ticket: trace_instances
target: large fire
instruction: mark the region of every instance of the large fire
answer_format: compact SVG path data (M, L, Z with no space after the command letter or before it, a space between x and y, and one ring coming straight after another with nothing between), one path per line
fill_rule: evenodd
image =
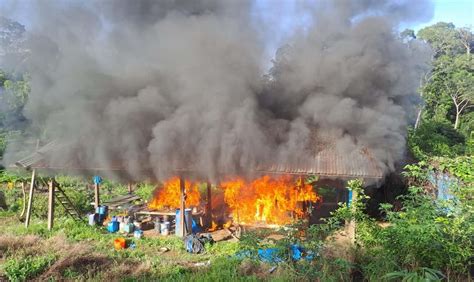
M291 222L293 218L303 216L305 211L303 203L320 201L320 197L313 191L312 185L306 184L300 179L296 181L290 176L283 176L272 178L269 176L264 176L251 182L247 182L240 178L234 179L221 183L221 187L224 189L225 201L231 210L235 221L242 223L247 223L260 222L276 224L283 224Z
M179 208L180 206L181 197L180 182L179 177L173 177L165 182L164 182L162 187L157 187L152 201L148 204L148 208L156 210L166 208ZM196 184L189 181L185 180L186 198L186 203L187 207L192 206L198 206L200 201L200 194L198 188Z
M252 181L247 181L239 177L235 177L220 183L219 187L224 195L223 199L234 221L240 223L254 223L283 224L290 223L293 219L303 217L306 211L306 204L322 200L315 192L311 184L304 183L301 178L297 179L291 176L281 176L275 177L263 176ZM164 183L163 186L158 188L152 200L149 204L149 209L180 208L180 186L178 177L173 177ZM201 198L197 185L189 181L185 181L186 193L186 207L199 206Z

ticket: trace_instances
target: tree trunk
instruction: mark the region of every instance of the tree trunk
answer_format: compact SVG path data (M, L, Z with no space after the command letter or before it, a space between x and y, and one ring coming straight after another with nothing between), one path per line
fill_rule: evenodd
M420 109L419 108L417 116L414 127L415 130L418 129L420 123L422 111L423 109L421 106Z
M454 129L458 129L460 116L460 112L458 111L456 111L456 116L455 120Z

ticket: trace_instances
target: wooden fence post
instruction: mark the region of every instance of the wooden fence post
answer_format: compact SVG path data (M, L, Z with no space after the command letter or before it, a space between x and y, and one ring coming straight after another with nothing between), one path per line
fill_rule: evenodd
M23 200L23 205L22 210L20 216L21 219L25 214L26 208L27 202L26 204L27 199L26 194L26 181L22 181L21 184Z
M186 205L185 203L186 199L185 182L185 181L181 175L179 178L179 179L181 195L180 208L180 231L178 235L181 237L185 237L187 234L185 218L185 209Z
M33 199L35 182L36 178L36 169L33 169L31 179L29 194L28 204L26 212L25 227L28 227L30 222L32 209Z
M51 179L48 183L48 230L52 231L54 220L55 196L55 192L56 184L54 179Z

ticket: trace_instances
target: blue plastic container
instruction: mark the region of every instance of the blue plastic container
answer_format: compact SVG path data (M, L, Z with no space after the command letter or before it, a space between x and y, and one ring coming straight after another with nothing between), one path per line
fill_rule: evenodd
M115 221L111 221L111 223L110 221L107 227L107 229L110 233L114 233L118 231L119 229L119 222Z
M102 206L99 206L99 212L97 213L107 215L108 213L108 206L104 206L106 205Z
M126 223L123 229L124 231L124 232L128 233L132 233L134 231L134 227L136 227L131 223Z
M192 210L190 209L185 209L185 219L186 229L188 234L192 232ZM181 234L180 229L181 229L180 218L180 209L177 209L176 212L176 224L175 231L176 235L180 235Z
M192 233L194 234L199 233L201 232L201 228L197 222L193 219L192 220Z
M101 214L106 215L108 214L108 206L102 205L100 206L98 206L95 211L96 211L97 214Z

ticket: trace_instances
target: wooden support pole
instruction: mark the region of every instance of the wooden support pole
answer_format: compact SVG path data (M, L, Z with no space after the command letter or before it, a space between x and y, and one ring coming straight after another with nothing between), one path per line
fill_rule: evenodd
M51 179L48 183L48 230L52 231L54 221L55 195L56 184L54 179Z
M94 207L97 209L99 207L100 203L100 194L99 190L100 188L100 184L96 182L94 184L94 192L95 196Z
M207 222L209 228L212 227L212 201L211 188L211 184L208 180L207 185L207 220L208 224Z
M36 169L33 169L31 178L29 194L28 204L26 212L25 227L28 227L30 222L32 209L33 199L34 189L36 177Z
M185 203L186 199L185 182L185 181L181 175L179 179L180 185L181 196L180 209L180 231L178 235L182 237L185 237L187 234L185 218L185 209L186 205Z
M128 185L128 194L131 194L133 191L133 187L131 182L129 182Z
M32 209L33 199L34 188L35 184L36 176L36 169L33 169L32 172L30 187L28 202L26 217L25 222L25 227L28 227L30 222ZM36 150L38 150L40 142L39 143L39 139L37 139L36 144Z
M23 205L22 210L20 215L20 219L21 217L22 219L25 214L27 201L26 190L26 185L27 185L26 181L22 181L21 184L23 200Z

